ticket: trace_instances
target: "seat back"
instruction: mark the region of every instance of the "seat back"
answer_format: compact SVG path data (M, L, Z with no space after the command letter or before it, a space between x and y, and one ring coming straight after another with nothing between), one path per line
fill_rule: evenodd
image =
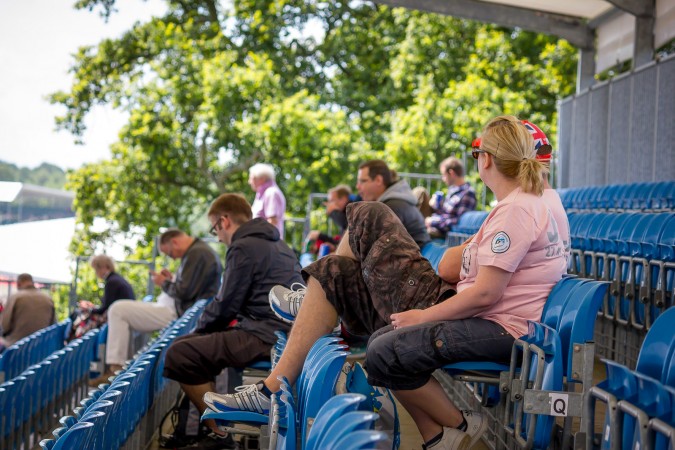
M668 373L671 369L671 361L675 355L675 333L674 329L675 323L675 308L671 307L661 314L654 322L648 332L644 340L639 353L636 367L636 371L656 379L663 382L669 377Z
M342 394L330 398L319 410L315 421L308 435L305 446L305 450L325 448L319 445L328 432L330 425L337 422L347 413L357 411L360 403L366 399L364 395L360 394Z
M433 242L430 242L423 247L421 251L422 256L428 260L431 264L435 272L438 272L438 267L441 260L445 252L448 248L447 246Z
M566 303L558 323L557 330L561 340L564 371L568 379L572 379L572 369L573 347L577 344L584 344L593 339L596 318L608 289L610 283L606 282L588 280L587 282L578 286L571 294L569 299Z
M564 277L553 287L544 306L542 313L541 322L550 327L556 329L565 305L574 291L580 286L590 281L586 279L573 277Z
M90 448L89 444L90 436L93 430L94 424L90 422L79 422L70 428L57 440L51 450L66 450Z

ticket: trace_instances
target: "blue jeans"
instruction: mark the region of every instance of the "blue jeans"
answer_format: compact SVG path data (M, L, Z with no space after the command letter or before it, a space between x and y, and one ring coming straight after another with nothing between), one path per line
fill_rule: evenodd
M495 322L479 318L469 318L460 320L438 321L397 329L390 325L379 330L370 337L366 354L366 366L368 373L368 380L372 386L382 386L394 390L410 390L419 388L426 384L434 371L447 364L465 361L478 361L509 362L514 338Z

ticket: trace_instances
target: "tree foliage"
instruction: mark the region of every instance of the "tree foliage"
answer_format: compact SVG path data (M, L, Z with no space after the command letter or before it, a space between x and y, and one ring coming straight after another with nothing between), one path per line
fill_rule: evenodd
M43 163L32 169L25 167L18 167L17 165L0 161L0 181L11 181L32 184L57 189L62 189L66 183L66 173L60 167L47 163Z
M120 131L109 161L87 165L72 174L69 186L77 192L75 206L82 231L79 238L88 243L106 238L92 233L90 226L96 216L107 219L113 232L140 233L145 243L164 226L178 226L189 230L218 192L239 191L253 197L246 183L248 167L255 162L266 161L278 167L280 185L289 200L290 213L301 217L309 192L323 192L339 182L353 183L357 161L376 156L386 158L397 170L434 173L440 160L451 154L460 155L490 117L502 113L518 114L539 123L550 135L555 135L555 101L571 92L574 85L575 50L564 41L527 32L397 8L389 8L370 1L334 2L275 0L234 0L231 4L205 0L167 0L167 14L136 25L119 38L78 50L73 67L74 82L69 91L54 93L52 101L65 107L56 124L81 138L86 116L96 104L109 104L128 113L128 122ZM104 18L114 13L115 0L78 0L75 7L98 11ZM87 253L89 245L80 245L76 252Z

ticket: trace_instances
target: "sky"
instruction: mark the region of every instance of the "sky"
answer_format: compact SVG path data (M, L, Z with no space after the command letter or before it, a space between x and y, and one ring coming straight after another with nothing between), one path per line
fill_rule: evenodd
M78 11L73 8L74 0L0 0L0 160L31 168L47 162L65 169L79 168L82 164L110 158L109 146L116 140L118 131L126 120L123 114L108 107L96 107L88 116L86 122L88 128L84 138L84 145L76 145L72 135L65 131L56 132L54 117L63 113L63 108L49 103L45 97L58 90L68 90L73 78L68 72L74 61L72 56L80 46L97 44L101 39L118 37L137 21L146 21L165 12L164 3L160 0L117 0L118 12L113 14L107 23L99 16L98 11Z

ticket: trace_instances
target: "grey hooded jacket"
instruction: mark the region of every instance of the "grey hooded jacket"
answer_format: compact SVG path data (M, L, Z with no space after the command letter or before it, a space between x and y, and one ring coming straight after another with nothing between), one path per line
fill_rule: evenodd
M423 216L417 207L417 200L406 180L399 180L391 185L377 200L390 207L399 218L410 235L421 248L431 240L426 228Z

